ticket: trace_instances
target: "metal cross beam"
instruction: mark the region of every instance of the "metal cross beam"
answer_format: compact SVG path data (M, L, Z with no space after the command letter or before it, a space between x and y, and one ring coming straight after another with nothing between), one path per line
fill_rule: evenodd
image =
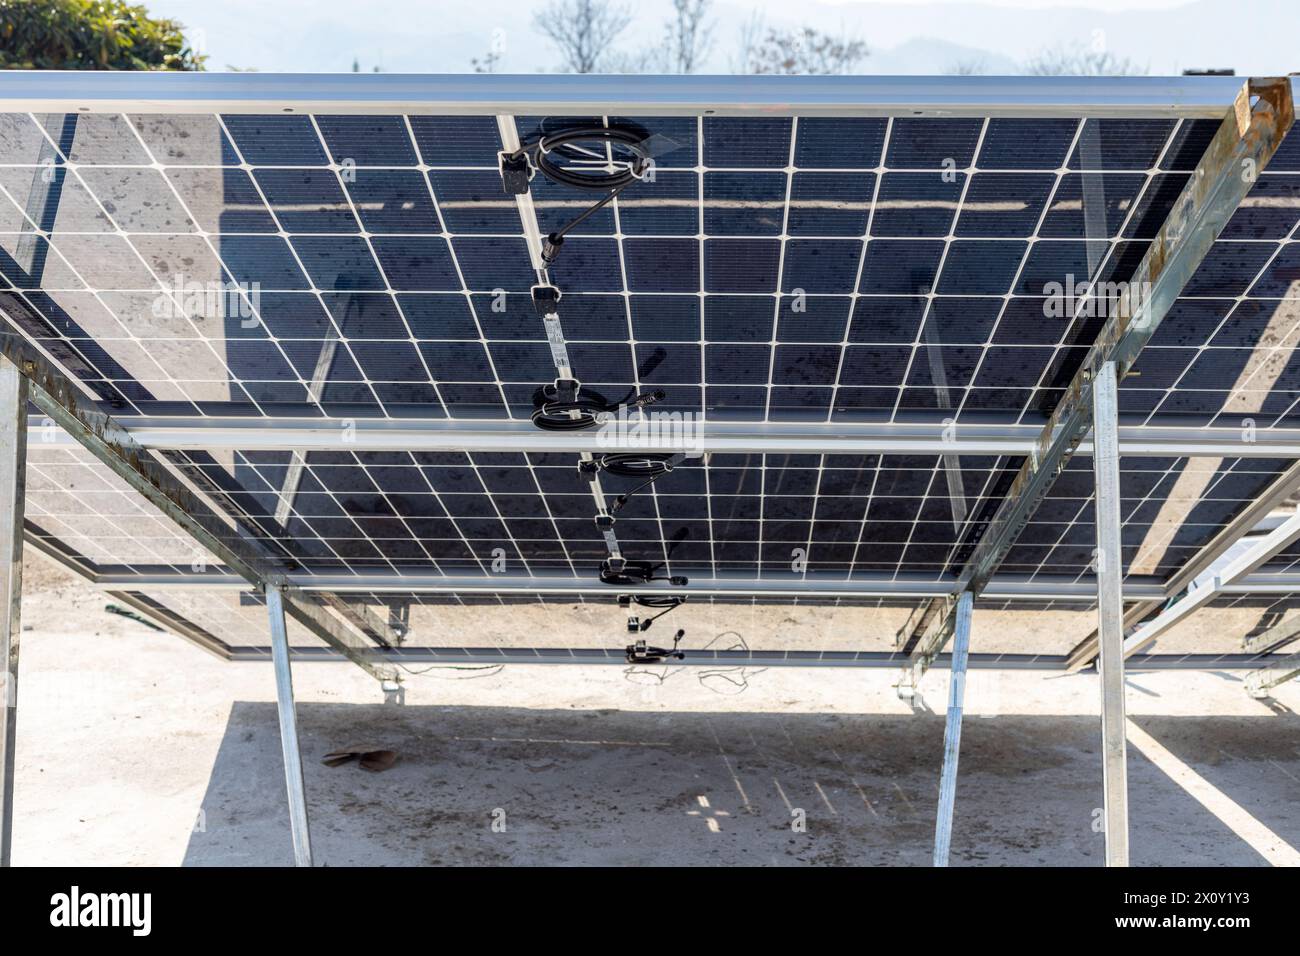
M1300 677L1300 652L1282 658L1248 675L1245 682L1247 692L1253 697L1266 697L1271 688Z
M453 575L390 571L359 574L291 573L287 582L301 592L359 595L487 594L494 595L572 595L609 599L619 591L599 582L594 575L576 576L572 574L500 575L485 573ZM772 573L758 579L752 576L692 576L685 587L658 582L637 588L637 592L725 598L817 598L913 600L952 597L954 579L898 578L886 572L864 572L844 576L842 571L836 576L817 574L806 577ZM1050 601L1068 604L1092 604L1096 597L1095 581L1086 577L1025 578L1017 575L998 575L980 594L981 601ZM250 584L237 575L215 570L199 573L172 571L151 574L119 573L87 573L90 583L107 590L133 589L152 593L163 590L249 590ZM1251 575L1225 587L1224 593L1279 594L1300 590L1300 574L1291 573ZM1124 600L1130 602L1163 603L1166 599L1164 583L1130 579L1124 582Z
M600 431L542 432L529 422L456 419L401 423L383 420L222 419L186 418L164 419L118 416L117 421L139 446L152 449L215 451L337 451L342 444L352 451L559 452L664 452L806 454L1028 455L1036 448L1041 429L1013 422L964 424L958 428L932 423L831 423L701 421L674 433L669 429L628 434ZM1120 454L1147 457L1217 456L1300 460L1300 429L1276 428L1256 429L1246 441L1239 429L1131 426L1119 428ZM39 417L28 422L44 442L59 440ZM1074 454L1091 455L1091 444L1084 440Z
M636 588L637 592L727 598L820 598L914 600L949 595L953 588L953 580L919 576L901 577L885 572L838 573L769 573L760 578L749 575L692 575L685 586L656 581ZM344 594L406 594L573 595L611 599L620 591L599 581L595 575L554 574L520 575L481 573L448 574L389 572L327 575L297 572L287 575L288 583L302 592ZM1088 578L1027 579L1022 576L1002 575L991 581L982 596L991 600L1055 601L1091 604L1095 599L1095 588ZM161 589L248 589L244 578L214 570L201 573L171 571L154 574L93 574L90 581L101 588L155 591ZM1163 598L1163 584L1130 580L1125 584L1125 600L1154 600ZM1266 580L1244 582L1240 585L1300 587L1300 575L1268 575Z
M1091 428L1093 381L1104 365L1114 363L1120 380L1129 371L1187 283L1295 121L1289 78L1247 80L1129 282L1127 294L1121 297L1045 427L961 573L961 589L980 593ZM917 628L900 636L900 646L912 655L911 680L918 679L948 641L953 629L953 610L934 603L920 615Z
M484 74L354 74L111 72L10 71L0 75L0 95L6 111L46 113L127 113L376 114L574 116L701 116L894 116L1073 118L1084 116L1146 118L1157 116L1217 119L1225 98L1232 95L1236 78L1219 76L1109 77L1103 85L1095 77L893 76L771 76Z
M1248 637L1243 640L1243 652L1250 654L1262 654L1274 652L1300 639L1300 615L1284 621L1253 637Z
M1142 651L1163 634L1198 608L1207 604L1224 593L1224 588L1244 579L1276 554L1300 538L1300 512L1296 512L1274 530L1263 537L1248 550L1224 567L1211 582L1189 591L1187 595L1166 609L1154 619L1140 627L1124 640L1124 653L1126 657Z
M1153 601L1143 601L1126 609L1123 621L1125 633L1137 626L1163 607L1168 600L1180 597L1190 583L1206 571L1225 553L1261 524L1300 487L1300 461L1289 468L1262 494L1244 507L1242 511L1190 560L1165 583L1165 598ZM1098 646L1097 635L1095 631L1070 651L1070 670L1074 672L1086 667L1096 658Z
M628 664L623 646L576 648L526 646L494 647L434 647L410 645L389 650L377 649L369 653L377 659L410 665L570 665L607 665L627 668ZM668 668L709 669L747 667L781 667L811 669L840 668L898 668L907 658L892 652L751 650L747 651L688 650L683 660L670 659L650 666ZM1259 666L1259 656L1242 654L1138 655L1126 661L1126 673L1172 670L1250 670ZM968 669L1012 671L1026 670L1064 672L1065 655L1024 655L993 653L971 653L968 659ZM291 647L291 660L340 662L344 660L336 651L321 645ZM236 645L227 648L229 661L265 663L271 656L270 647ZM945 653L933 665L940 670L949 666L951 659ZM610 643L625 646L626 640L621 636Z
M112 417L87 406L74 384L51 366L37 350L21 336L0 329L0 354L13 363L28 381L31 401L49 418L231 570L258 589L290 586L283 572L275 565L275 557L264 545L232 528L127 434ZM372 646L322 607L318 599L291 588L284 595L285 612L380 681L398 678L392 666L374 664L365 654Z

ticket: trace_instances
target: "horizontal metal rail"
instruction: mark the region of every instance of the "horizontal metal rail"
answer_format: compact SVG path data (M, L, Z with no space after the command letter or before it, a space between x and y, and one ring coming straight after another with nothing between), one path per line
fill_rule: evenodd
M290 585L302 592L363 593L490 594L542 595L596 595L612 600L621 590L598 582L594 572L589 578L570 575L504 575L485 574L441 575L387 573L320 575L291 573L284 576ZM757 578L750 576L720 577L692 576L686 585L675 586L659 581L637 587L636 592L727 597L786 598L888 598L911 599L956 593L953 580L910 580L883 573L854 575L851 579L792 574ZM999 578L983 593L986 600L1068 601L1089 603L1095 600L1095 586L1088 580L1055 581L1008 576ZM166 589L245 588L245 583L237 576L211 571L201 573L97 574L91 582L105 588ZM1160 582L1129 581L1125 596L1132 600L1152 599L1164 593Z
M317 575L292 573L285 576L290 585L302 592L421 594L583 595L613 598L620 590L599 583L594 577L494 575L474 574L445 576L388 572L352 575ZM956 595L958 586L954 580L898 581L885 574L856 576L850 580L791 576L787 581L779 578L691 578L686 586L672 586L658 582L638 587L636 592L693 595L708 597L913 599ZM999 576L981 594L983 602L1046 601L1089 605L1096 601L1096 585L1092 579L1057 581L1041 578L1030 580ZM169 590L248 589L249 584L237 576L216 570L203 573L99 574L90 578L92 584L105 589ZM1224 594L1287 594L1300 589L1300 575L1260 573L1221 588ZM1163 601L1163 583L1129 580L1124 585L1125 601Z
M443 115L707 115L802 116L1145 117L1218 118L1241 82L1230 77L762 76L407 74L132 73L121 72L7 71L0 75L0 109L7 112L262 113L399 113Z
M402 423L380 420L225 419L221 418L150 419L114 416L136 445L150 449L217 451L430 451L599 453L611 451L804 454L904 454L1026 456L1039 446L1041 427L1012 424L938 424L685 422L679 430L669 425L629 436L613 431L543 432L528 422L454 420ZM1300 429L1179 428L1134 426L1119 428L1120 451L1124 456L1300 459ZM29 442L74 443L36 415L29 419ZM1083 440L1074 453L1091 455L1091 441Z
M907 662L907 656L894 652L790 651L687 651L684 660L630 665L622 648L448 648L408 647L388 650L375 649L367 653L378 660L409 665L607 665L649 667L723 668L727 667L868 668L897 668ZM1262 660L1256 655L1139 655L1126 662L1126 671L1187 670L1238 670L1258 667ZM1064 655L1040 655L971 653L968 666L972 669L1062 671L1066 662ZM292 647L293 660L312 661L343 660L337 653L326 647ZM236 646L229 649L231 661L267 661L271 648L258 646ZM933 666L940 668L949 667L949 655L939 656Z

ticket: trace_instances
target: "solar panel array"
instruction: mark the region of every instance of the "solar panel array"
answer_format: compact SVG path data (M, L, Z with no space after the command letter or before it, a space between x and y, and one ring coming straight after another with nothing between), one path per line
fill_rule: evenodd
M536 281L527 235L557 230L591 205L593 195L534 177L529 188L536 222L503 190L497 155L506 143L586 123L636 127L654 136L655 170L572 231L551 271L574 375L606 396L661 387L660 410L698 413L713 421L1041 423L1055 406L1107 317L1091 308L1084 284L1127 281L1220 124L1207 120L1054 118L515 117L394 115L38 115L0 114L0 312L119 416L334 420L341 430L337 452L167 452L169 462L266 543L284 568L306 574L566 574L588 580L607 553L573 454L350 451L342 435L355 419L527 420L537 388L557 376L550 345L529 293ZM959 571L1022 461L1018 457L756 454L691 458L620 511L617 531L628 557L665 563L669 573L949 578ZM1300 139L1291 138L1259 178L1121 388L1121 418L1130 424L1255 428L1300 424ZM1165 581L1291 464L1277 459L1123 459L1124 562L1130 578ZM196 552L136 517L139 503L73 486L85 459L65 449L31 458L42 480L28 518L42 535L104 571L184 569ZM1001 567L1008 573L1071 583L1092 576L1091 461L1072 461ZM602 475L610 496L634 483Z

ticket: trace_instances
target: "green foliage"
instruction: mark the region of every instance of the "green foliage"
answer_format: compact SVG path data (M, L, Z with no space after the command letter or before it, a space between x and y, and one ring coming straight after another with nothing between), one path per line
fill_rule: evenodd
M0 0L0 69L113 70L202 70L204 58L190 49L177 21L151 18L144 7L117 0Z

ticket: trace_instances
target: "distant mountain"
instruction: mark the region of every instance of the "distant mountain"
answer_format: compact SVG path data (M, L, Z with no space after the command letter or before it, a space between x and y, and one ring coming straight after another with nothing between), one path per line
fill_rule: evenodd
M886 49L875 49L862 66L862 71L874 74L934 74L957 73L1005 74L1018 72L1019 66L1011 57L976 47L923 36L910 39L894 47Z

